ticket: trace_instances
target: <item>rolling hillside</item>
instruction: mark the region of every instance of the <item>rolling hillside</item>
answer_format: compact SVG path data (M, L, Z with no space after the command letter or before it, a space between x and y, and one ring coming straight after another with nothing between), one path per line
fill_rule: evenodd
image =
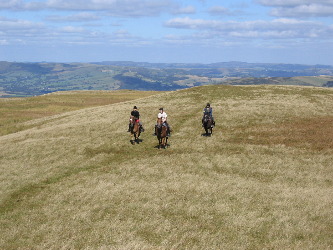
M48 93L60 91L89 90L117 90L126 89L148 91L166 91L182 89L196 86L220 84L229 85L259 85L263 84L278 85L295 85L329 87L333 87L333 66L317 65L275 64L262 64L236 62L207 64L159 64L128 62L80 63L22 63L0 62L0 97L21 97L41 95Z
M90 107L99 106L132 100L145 97L156 94L161 92L150 91L116 90L118 91L70 91L68 92L64 91L51 93L40 96L25 98L0 98L0 136L20 131L29 128L30 126L27 121L38 118L59 114L66 112Z
M130 100L56 114L26 121L25 130L0 136L0 249L7 249L331 249L333 245L333 181L333 128L333 89L295 86L233 86L211 85L151 95L134 100ZM167 149L156 149L157 139L152 136L156 115L160 106L165 108L174 131ZM146 129L139 145L132 145L127 130L129 113L134 104L138 106ZM204 137L200 122L202 110L207 101L212 104L217 126L212 137Z

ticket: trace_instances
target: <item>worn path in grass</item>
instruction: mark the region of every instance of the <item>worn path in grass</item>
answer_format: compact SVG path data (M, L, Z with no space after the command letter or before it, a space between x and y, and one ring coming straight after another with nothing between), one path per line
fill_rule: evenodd
M31 120L25 123L29 129L0 137L0 224L1 228L0 245L2 249L24 248L57 249L61 248L128 249L234 249L238 248L245 249L329 249L333 247L332 184L333 169L332 165L333 145L333 90L324 88L277 86L205 86L172 92L160 93L136 100L78 110ZM165 108L174 131L169 141L170 147L165 150L156 150L157 140L152 135L158 109L161 105ZM134 104L139 106L146 132L142 134L140 145L132 145L127 130L128 114ZM217 125L211 138L202 136L203 130L200 124L203 106L208 102L212 104Z

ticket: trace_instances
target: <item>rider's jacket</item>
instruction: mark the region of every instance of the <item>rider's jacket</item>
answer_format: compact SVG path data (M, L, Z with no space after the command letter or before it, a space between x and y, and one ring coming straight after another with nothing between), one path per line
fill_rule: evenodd
M134 118L139 119L140 116L139 111L135 110L134 110L132 111L131 112L131 116L136 117Z
M165 122L167 118L167 114L164 112L162 113L158 113L157 117L160 118L162 118L162 122Z
M209 107L205 107L203 111L204 116L205 115L210 115L208 116L212 117L212 108L211 107L207 108Z

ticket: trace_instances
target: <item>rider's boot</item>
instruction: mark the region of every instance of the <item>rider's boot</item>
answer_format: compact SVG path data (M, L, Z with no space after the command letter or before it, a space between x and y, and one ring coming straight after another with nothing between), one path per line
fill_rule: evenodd
M141 125L140 129L142 133L143 132L145 131L143 126Z
M128 131L126 132L131 132L131 124L129 124Z

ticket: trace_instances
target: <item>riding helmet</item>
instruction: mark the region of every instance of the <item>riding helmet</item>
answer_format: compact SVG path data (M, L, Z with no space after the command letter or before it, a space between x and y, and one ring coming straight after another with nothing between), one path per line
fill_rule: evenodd
M137 106L134 106L133 109L137 109Z

